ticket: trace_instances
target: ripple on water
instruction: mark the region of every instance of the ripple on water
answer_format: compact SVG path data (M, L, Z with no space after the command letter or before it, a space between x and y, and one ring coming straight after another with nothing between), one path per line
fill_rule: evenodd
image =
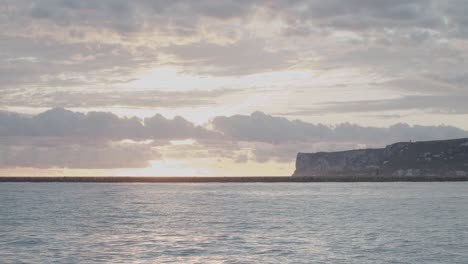
M219 184L215 183L197 184L134 184L0 183L0 258L3 263L48 263L52 262L69 263L221 263L450 263L468 263L468 183L337 183Z

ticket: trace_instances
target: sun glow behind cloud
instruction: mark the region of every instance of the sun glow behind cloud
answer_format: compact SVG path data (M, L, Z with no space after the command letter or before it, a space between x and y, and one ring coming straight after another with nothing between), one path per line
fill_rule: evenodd
M374 99L387 98L394 93L390 91L376 90L371 88L365 89L368 84L370 78L377 82L384 82L386 79L373 73L349 68L326 71L303 69L287 69L279 71L270 71L238 76L215 76L183 71L183 68L165 66L159 67L137 76L132 81L117 85L118 90L146 91L189 92L197 91L228 92L206 105L168 107L167 106L147 108L115 106L106 108L91 108L100 111L106 110L111 111L121 116L133 116L146 117L159 113L170 118L180 115L199 125L207 122L216 115L248 114L261 109L266 112L281 113L290 111L292 105L298 107L326 101L331 101L341 98L348 100L357 98ZM342 87L345 82L349 88L359 84L364 90L358 93L352 89L346 90ZM80 111L88 111L91 109L73 108ZM297 94L305 94L308 96L297 96Z
M193 158L189 160L166 160L150 161L151 165L149 167L141 169L123 169L113 172L118 176L195 176L288 176L294 169L294 162L287 163L269 162L264 163L248 162L240 164L229 159L217 158L219 159L205 158Z
M142 90L153 89L173 91L202 90L209 90L227 88L279 88L290 87L319 86L328 83L326 79L317 78L313 71L304 69L273 71L237 76L215 76L186 72L178 67L157 67L149 72L136 77L133 81L121 85L121 89Z

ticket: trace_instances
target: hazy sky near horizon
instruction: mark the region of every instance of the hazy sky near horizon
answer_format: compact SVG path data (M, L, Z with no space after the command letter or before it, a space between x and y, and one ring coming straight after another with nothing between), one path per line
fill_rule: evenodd
M291 175L296 152L324 151L366 147L380 147L395 141L443 139L468 136L468 16L468 1L404 0L198 0L99 0L0 0L0 175Z

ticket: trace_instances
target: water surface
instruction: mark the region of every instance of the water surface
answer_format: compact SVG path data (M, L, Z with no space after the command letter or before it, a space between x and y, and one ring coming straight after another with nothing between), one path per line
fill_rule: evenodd
M0 258L3 263L260 263L468 263L468 183L405 183L226 183L152 184L130 183L101 184L93 183L0 183Z

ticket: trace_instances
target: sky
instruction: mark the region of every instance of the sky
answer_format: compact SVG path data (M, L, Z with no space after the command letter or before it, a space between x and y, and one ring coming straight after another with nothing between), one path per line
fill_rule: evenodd
M468 137L468 1L460 0L206 0L79 0L0 0L0 175L150 175L159 176L292 175L297 152L335 151L358 148L381 147L394 142Z

